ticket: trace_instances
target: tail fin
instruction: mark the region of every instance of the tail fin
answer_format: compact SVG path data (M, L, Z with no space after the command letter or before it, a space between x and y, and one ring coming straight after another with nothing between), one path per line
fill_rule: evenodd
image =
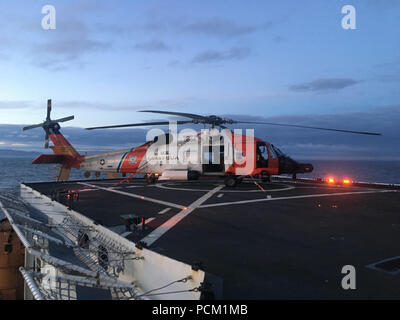
M53 142L53 146L50 147L53 151L55 155L41 155L33 161L34 164L53 163L58 163L62 165L58 177L58 181L64 180L68 180L71 168L79 168L83 158L59 131L60 127L59 122L65 122L74 119L74 116L66 117L54 120L50 119L51 108L51 101L49 98L47 106L47 116L44 122L37 124L24 127L23 130L27 130L39 127L43 128L45 132L45 148L49 147L49 139Z
M54 155L45 155L43 154L37 157L32 163L35 164L40 164L51 163L60 164L60 168L58 174L57 181L66 181L69 179L71 168L79 168L83 158L67 140L58 130L57 131L49 134L50 139L54 145L49 147L54 151Z
M57 130L57 131L50 134L49 137L51 141L52 141L54 145L50 147L56 155L62 155L74 157L79 157L80 155L75 149L61 133Z

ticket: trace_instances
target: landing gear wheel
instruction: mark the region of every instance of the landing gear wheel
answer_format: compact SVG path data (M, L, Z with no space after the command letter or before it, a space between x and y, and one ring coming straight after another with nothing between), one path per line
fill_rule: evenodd
M297 179L297 176L295 172L292 176L292 179L295 180Z
M156 179L154 175L150 175L146 177L147 182L150 184L152 184L156 182Z
M198 180L200 176L200 173L197 171L188 171L188 180Z
M232 176L227 176L224 181L225 185L228 187L235 187L237 183L237 181L236 177Z

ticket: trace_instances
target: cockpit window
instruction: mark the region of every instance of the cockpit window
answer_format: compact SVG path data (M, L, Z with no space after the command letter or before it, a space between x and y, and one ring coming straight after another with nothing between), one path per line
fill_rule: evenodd
M273 145L271 145L271 151L273 150L275 152L278 157L285 156L285 154L278 148Z
M277 154L274 149L272 145L270 145L269 148L270 154L272 158L276 158L278 157Z
M259 145L258 148L260 155L265 159L263 160L268 160L268 153L267 149L265 145Z

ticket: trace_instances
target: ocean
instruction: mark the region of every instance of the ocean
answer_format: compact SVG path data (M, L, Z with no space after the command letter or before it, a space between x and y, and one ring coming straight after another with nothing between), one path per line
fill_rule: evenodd
M48 181L53 180L57 175L54 165L31 165L32 159L30 158L22 158L0 157L0 191L6 189L15 189L22 182ZM72 168L70 179L85 179L83 176L83 172Z

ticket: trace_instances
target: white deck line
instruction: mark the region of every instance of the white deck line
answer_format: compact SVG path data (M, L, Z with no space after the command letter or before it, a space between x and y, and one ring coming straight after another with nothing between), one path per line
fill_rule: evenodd
M170 208L166 208L157 213L160 214L164 214L170 210L172 209Z
M78 182L78 184L80 184L91 187L106 191L124 195L127 196L155 203L161 204L166 206L173 207L180 209L184 209L184 206L169 202L155 199L153 198L148 197L135 194L122 191L109 188L106 188L87 183L82 182Z
M165 186L164 183L159 183L154 185L154 187L170 190L176 191L180 191L201 192L207 192L210 190L208 189L198 189L182 188L170 186ZM265 192L261 190L260 189L252 190L231 190L227 189L223 191L226 193L254 193ZM291 186L283 183L278 183L285 186L284 188L274 189L267 190L270 192L274 192L291 190L296 188L295 186Z
M202 205L197 208L205 208L221 206L232 205L244 204L249 203L269 201L280 200L286 200L306 198L336 196L355 194L361 194L380 193L397 192L397 190L372 190L374 191L352 192L335 193L323 194L316 194L308 195L294 196L270 198L266 198L250 200L246 200L233 202L228 202Z
M173 227L178 223L184 218L192 212L216 193L220 191L225 185L221 185L211 190L206 194L201 197L172 217L152 232L142 239L149 247L152 244Z

